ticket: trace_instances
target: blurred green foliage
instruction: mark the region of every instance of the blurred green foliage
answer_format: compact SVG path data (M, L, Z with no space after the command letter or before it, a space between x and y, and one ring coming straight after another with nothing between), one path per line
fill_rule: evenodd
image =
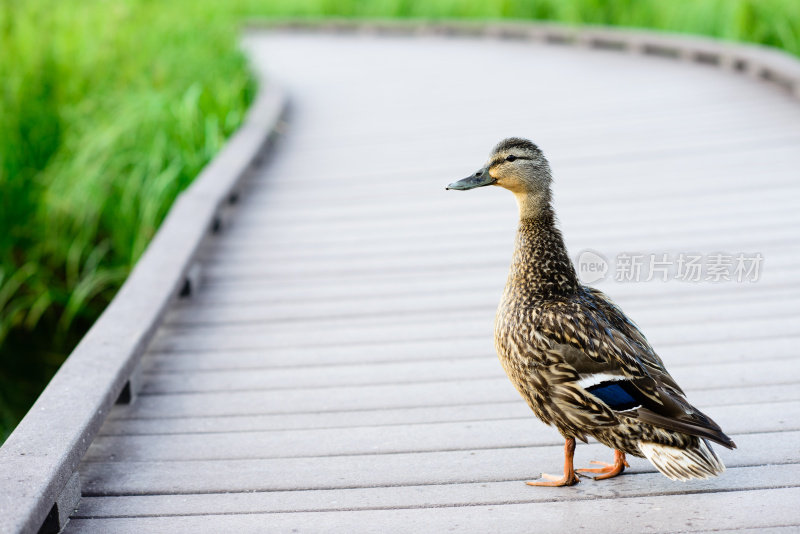
M772 45L800 55L800 0L319 0L59 0L0 0L0 329L0 441L8 434L71 348L106 305L148 243L178 192L186 186L241 122L255 85L237 45L237 27L250 17L352 17L537 19L562 22L629 26L699 34Z
M76 341L106 305L148 243L178 192L188 185L240 123L256 88L243 55L237 50L237 29L231 18L214 22L188 2L72 0L0 0L0 243L0 440L15 425Z

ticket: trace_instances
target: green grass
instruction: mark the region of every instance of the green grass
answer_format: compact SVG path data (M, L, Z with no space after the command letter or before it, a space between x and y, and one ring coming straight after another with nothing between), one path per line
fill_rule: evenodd
M0 438L13 427L80 336L103 309L147 245L178 192L190 183L242 120L255 88L244 57L237 51L237 32L232 19L209 22L202 11L192 12L189 3L84 0L4 2L0 3L0 187L4 203L0 216L0 430Z
M629 26L699 34L772 45L800 55L800 2L793 0L490 0L479 2L448 0L171 0L0 0L0 274L0 442L8 434L66 355L106 305L148 243L178 192L187 186L241 122L254 93L254 81L237 46L237 28L246 18L267 16L522 19Z

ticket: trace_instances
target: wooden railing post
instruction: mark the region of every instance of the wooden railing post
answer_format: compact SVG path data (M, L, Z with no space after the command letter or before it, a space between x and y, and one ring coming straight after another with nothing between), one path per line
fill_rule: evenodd
M78 472L74 472L52 506L49 512L39 530L39 534L56 534L64 528L74 510L77 508L81 498L81 486Z

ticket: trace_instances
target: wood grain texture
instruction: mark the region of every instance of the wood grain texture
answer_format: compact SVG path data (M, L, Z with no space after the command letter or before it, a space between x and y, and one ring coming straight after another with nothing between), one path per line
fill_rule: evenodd
M265 458L256 455L250 457L176 460L118 461L114 458L86 463L81 475L85 494L104 495L208 493L213 492L295 490L458 483L471 481L524 480L538 477L541 471L557 469L563 459L558 452L563 450L563 443L556 444L554 439L552 445L475 448L460 450L441 449L415 452L394 452L377 450L369 453ZM792 464L800 462L800 450L796 446L800 431L735 435L739 449L732 452L725 449L716 451L728 467L774 464ZM611 451L596 442L578 447L576 465L586 464L593 459L611 457ZM646 460L632 459L629 473L656 472Z
M66 532L82 533L164 531L179 533L185 532L233 530L237 532L284 532L295 529L299 532L357 532L361 533L445 531L449 529L461 531L528 532L535 517L537 532L559 534L575 527L575 523L583 518L591 518L593 533L624 533L693 532L723 529L758 528L800 523L800 512L795 504L800 497L800 490L796 488L774 489L702 494L668 495L594 500L577 502L570 500L540 503L461 506L444 508L388 509L370 511L257 514L229 516L211 515L171 517L74 520ZM625 510L624 518L597 521L597 517L613 517ZM771 513L775 509L785 510L778 518ZM728 510L724 513L712 514L709 510Z
M798 222L800 107L791 96L753 78L697 64L691 55L708 45L694 42L685 62L640 55L576 48L488 39L273 33L248 38L252 61L267 67L292 95L292 114L272 162L248 178L228 226L202 246L203 281L193 298L174 303L143 360L143 389L135 405L114 408L80 467L85 496L67 532L201 531L278 532L530 531L532 517L539 532L589 529L594 532L793 531L800 523L796 502L800 495L800 307ZM541 472L559 469L561 436L535 419L503 374L492 347L492 317L504 283L515 230L516 209L509 194L488 188L463 194L444 191L444 185L477 169L496 140L510 135L529 136L544 149L554 169L556 207L572 257L589 248L612 261L621 253L763 254L763 270L756 282L617 282L613 273L597 284L638 322L690 399L731 433L740 448L718 451L729 470L717 479L682 484L665 479L644 460L634 459L624 477L551 490L523 485ZM612 452L596 443L578 445L576 463L610 459Z
M358 510L394 508L418 508L440 506L550 502L554 500L582 500L615 498L600 484L587 484L574 491L556 490L557 496L527 491L516 481L478 483L468 482L460 484L361 488L296 492L265 492L214 494L195 494L166 497L162 496L138 495L85 498L77 515L81 517L200 515L212 513L242 513ZM737 486L744 490L792 486L792 478L800 475L800 468L794 465L731 468L725 477L737 478ZM656 494L665 495L686 493L688 488L660 483L658 473L642 473L624 480L619 489L628 497ZM719 478L696 483L688 492L696 494L712 492L726 487Z
M446 423L500 421L510 419L518 420L525 427L531 420L527 407L515 399L469 404L402 408L368 409L334 412L312 412L284 414L238 414L234 416L181 416L165 418L151 417L130 417L116 416L104 426L102 436L151 435L275 431L322 429L334 429L343 433L352 428L361 430L372 427L386 427L410 425L432 425ZM791 400L749 404L746 397L742 402L750 407L743 415L742 404L720 405L709 399L710 404L703 407L717 420L726 424L726 429L736 433L784 430L797 430L798 420L791 416L797 412L797 400Z
M436 450L478 449L550 445L560 445L560 435L553 429L541 429L531 417L518 416L510 419L455 422L418 423L324 429L263 431L247 429L231 439L230 430L192 433L171 433L144 435L102 436L96 438L85 458L92 461L105 461L112 457L116 461L191 460L224 458L261 458L364 454L376 451L387 452L418 452ZM781 431L800 430L800 402L754 404L745 416L739 416L742 406L703 407L738 440L737 434L758 431ZM506 408L503 412L517 413Z

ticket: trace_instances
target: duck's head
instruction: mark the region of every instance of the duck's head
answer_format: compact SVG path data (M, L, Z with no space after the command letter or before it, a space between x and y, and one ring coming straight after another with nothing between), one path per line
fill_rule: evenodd
M522 213L539 208L550 201L551 174L549 165L541 150L533 143L526 139L512 137L503 140L494 147L486 164L479 170L468 177L450 184L445 188L449 190L467 190L490 185L500 186L514 193L517 198Z

